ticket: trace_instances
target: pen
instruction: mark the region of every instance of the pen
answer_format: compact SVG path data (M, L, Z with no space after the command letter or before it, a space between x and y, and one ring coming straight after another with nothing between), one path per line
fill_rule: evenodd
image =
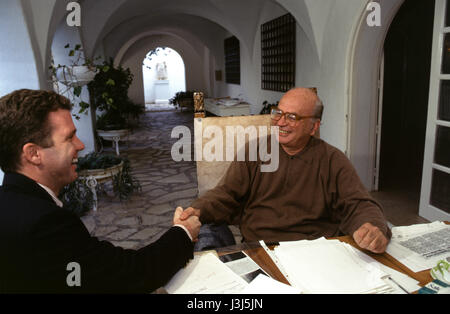
M410 294L408 291L399 284L391 277L389 276L388 278L393 282L402 290L407 294Z

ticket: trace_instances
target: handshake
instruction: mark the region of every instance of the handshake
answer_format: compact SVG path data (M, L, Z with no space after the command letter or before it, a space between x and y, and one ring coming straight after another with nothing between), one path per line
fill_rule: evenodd
M177 207L173 219L173 226L179 226L186 230L190 235L193 242L198 242L198 235L200 230L201 224L199 220L200 211L190 207L185 210L181 207Z

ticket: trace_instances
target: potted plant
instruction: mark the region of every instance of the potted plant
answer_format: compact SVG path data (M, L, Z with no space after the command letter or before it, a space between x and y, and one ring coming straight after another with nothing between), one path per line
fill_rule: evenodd
M55 65L53 57L49 68L50 72L51 80L53 83L55 90L60 94L66 95L74 104L80 96L82 91L82 87L92 81L98 71L98 68L91 59L85 57L83 50L80 44L76 44L72 49L69 43L64 48L69 50L68 55L71 59L71 65L60 65L62 64ZM73 115L77 120L81 117L77 114L86 113L90 105L83 101L79 102L80 109L78 113ZM61 86L65 86L65 88L61 90Z
M59 198L63 203L65 208L74 213L79 217L83 216L93 208L94 208L94 196L91 189L81 180L78 179L70 184L64 187L59 196Z
M133 76L130 69L125 69L120 66L115 68L112 58L108 61L106 61L99 67L99 71L94 78L88 85L92 103L99 112L96 124L98 135L105 139L110 140L118 139L116 142L117 145L119 139L129 133L131 119L136 118L145 111L145 107L134 103L128 96L128 90L133 80Z
M94 61L84 56L84 52L80 44L75 45L73 49L70 46L70 44L66 44L65 49L69 49L68 56L72 58L71 61L71 65L60 65L56 66L52 65L51 69L55 71L52 73L56 76L57 80L65 85L73 87L78 87L83 86L87 84L92 81L95 76L97 72L97 67L94 63Z
M83 157L78 158L78 162L77 171L79 176L77 180L63 189L60 198L68 209L81 216L91 209L97 210L97 191L101 182L112 181L114 195L119 197L122 200L127 200L133 192L142 190L139 181L131 175L131 168L128 158L112 155L101 154L93 152Z
M194 103L193 98L194 92L192 91L180 91L176 93L174 97L169 100L169 103L176 105L180 108L193 108Z
M270 114L271 110L273 107L277 107L279 102L278 100L276 103L272 104L268 103L268 101L264 101L262 105L263 105L263 107L260 113L261 114Z

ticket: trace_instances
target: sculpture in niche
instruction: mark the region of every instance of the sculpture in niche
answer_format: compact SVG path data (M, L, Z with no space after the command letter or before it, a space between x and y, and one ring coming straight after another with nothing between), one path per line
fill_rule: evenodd
M193 97L194 99L194 116L199 118L203 118L205 117L204 102L204 94L201 92L195 92Z
M160 63L162 62L157 63L156 68L157 79L160 80L168 80L167 67L165 60L164 62Z

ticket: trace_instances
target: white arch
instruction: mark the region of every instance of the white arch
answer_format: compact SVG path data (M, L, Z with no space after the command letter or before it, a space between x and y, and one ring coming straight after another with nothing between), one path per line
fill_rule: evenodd
M128 40L119 50L114 59L114 64L119 65L122 61L128 50L140 41L148 38L153 36L164 35L176 37L179 40L186 44L198 54L200 55L202 51L199 51L197 47L201 45L200 41L194 37L190 42L187 38L191 37L191 34L186 34L181 30L148 30L136 35ZM155 48L150 48L149 51Z
M165 47L164 51L159 50L156 54L151 56L151 60L147 59L148 54L143 60L143 66L142 64L143 73L144 95L145 103L152 103L157 101L157 99L169 100L177 92L186 90L186 81L184 60L178 52L170 47ZM165 61L167 72L167 79L162 82L157 80L157 64ZM158 95L158 90L159 92L159 98Z
M172 34L167 34L165 35L161 35L146 37L134 43L123 56L119 64L125 67L130 67L134 76L134 79L129 91L129 96L136 102L142 103L144 101L143 82L142 61L148 52L149 51L160 46L165 46L170 47L178 52L182 58L185 64L186 76L186 88L208 91L209 85L207 81L208 78L204 76L203 66L199 68L194 65L204 65L202 55L200 55L190 46L189 42L180 39Z
M348 154L352 162L359 174L364 184L371 190L373 186L373 178L376 161L376 131L378 100L378 84L379 72L385 39L390 26L396 14L405 0L381 0L381 26L377 27L369 27L366 22L366 19L368 11L364 10L361 14L358 27L355 32L349 56L350 61L348 73L349 99L349 116L347 144Z

